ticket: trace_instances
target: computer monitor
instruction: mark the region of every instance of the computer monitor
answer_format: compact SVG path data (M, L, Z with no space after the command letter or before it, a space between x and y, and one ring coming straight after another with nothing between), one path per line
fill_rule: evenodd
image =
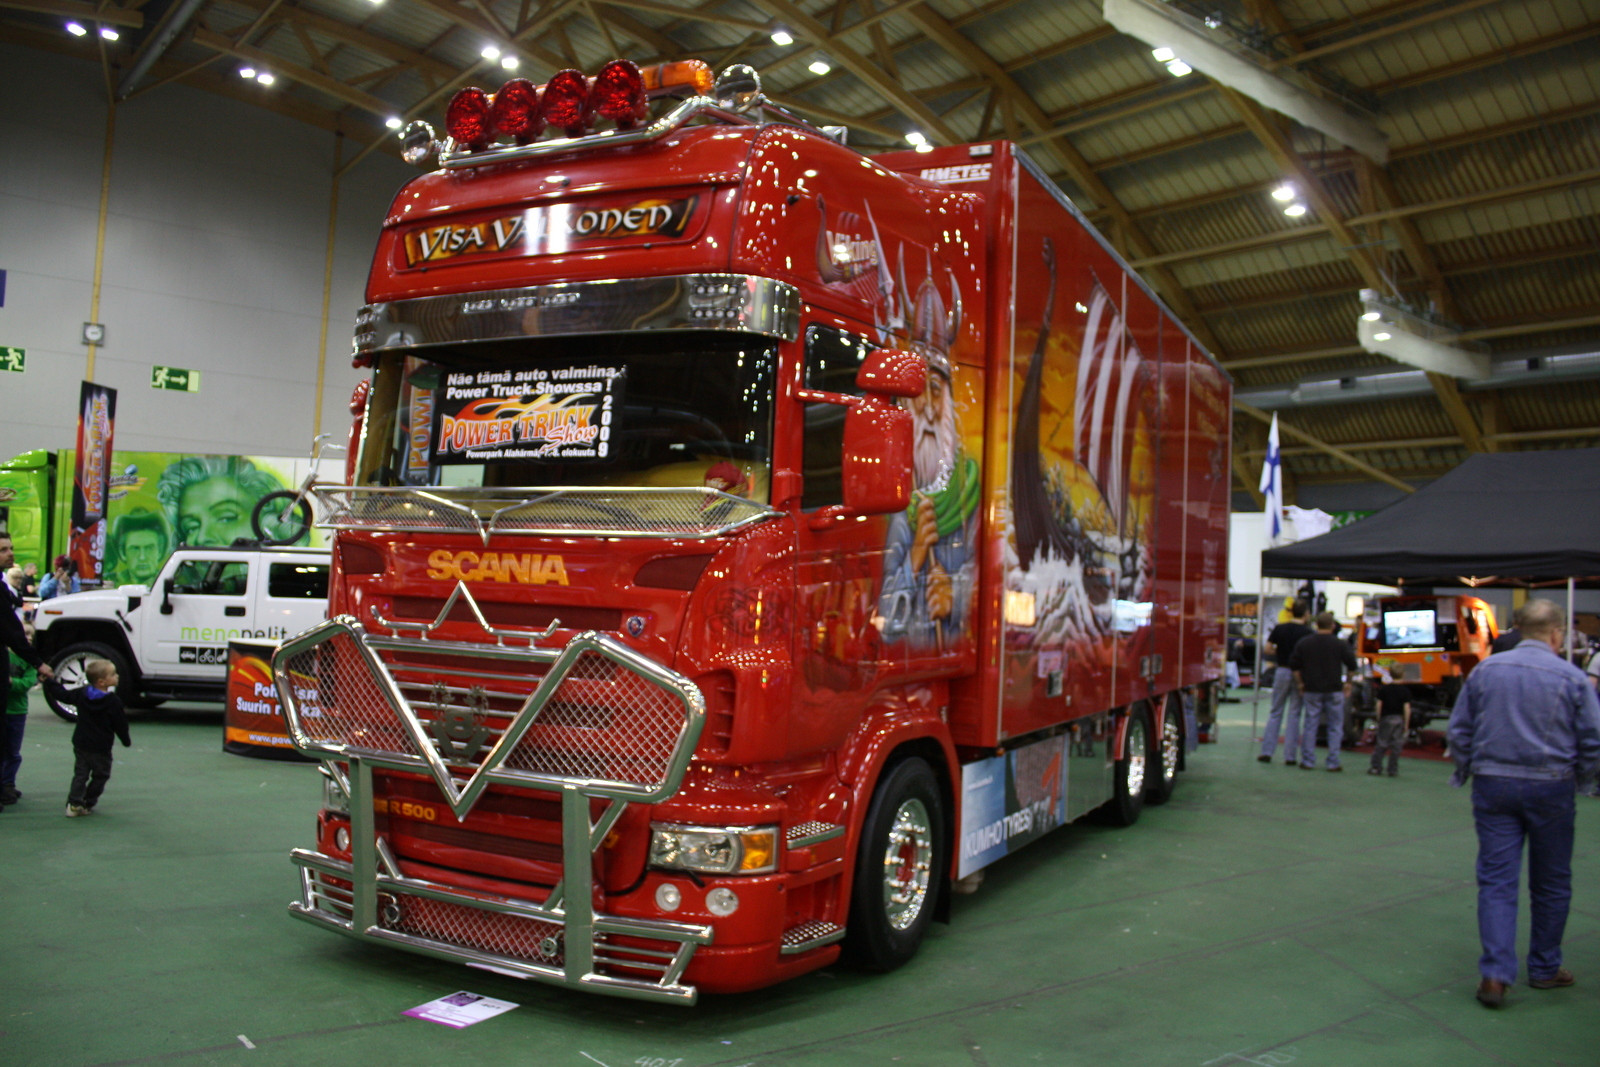
M1431 608L1386 609L1383 613L1382 649L1435 648L1439 643L1436 609Z

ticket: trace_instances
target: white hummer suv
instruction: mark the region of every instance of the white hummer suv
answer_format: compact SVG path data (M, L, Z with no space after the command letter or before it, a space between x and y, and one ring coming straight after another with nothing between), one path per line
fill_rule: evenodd
M151 707L170 699L222 701L225 695L228 640L280 641L325 619L330 555L327 549L238 546L178 549L165 563L153 586L127 585L60 596L41 602L36 617L36 645L67 689L85 685L84 664L95 658L111 661L120 677L119 692L128 708ZM47 697L47 701L61 718L75 720L76 710Z

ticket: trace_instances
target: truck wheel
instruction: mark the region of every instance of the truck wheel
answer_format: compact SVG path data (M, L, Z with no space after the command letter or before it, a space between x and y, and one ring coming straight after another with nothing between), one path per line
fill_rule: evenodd
M68 646L51 658L50 665L59 683L66 689L79 688L87 684L86 666L89 660L103 659L111 663L119 676L119 685L133 686L133 677L122 654L109 646L95 642L83 642ZM76 708L55 698L47 687L44 691L47 704L62 720L75 723L78 717Z
M933 772L924 760L913 757L896 764L879 784L863 827L858 849L845 952L850 961L869 970L890 971L914 957L934 913L944 869L948 862L943 798Z
M258 500L252 512L251 523L257 538L265 545L288 545L300 542L307 536L312 524L312 514L310 502L295 491L279 490L264 495Z
M1148 773L1152 768L1151 749L1151 731L1147 712L1140 706L1130 711L1124 742L1124 757L1116 762L1114 773L1114 796L1103 808L1105 821L1116 826L1129 826L1137 821L1143 806Z
M1183 744L1182 723L1182 704L1179 699L1168 702L1159 743L1159 758L1152 769L1155 773L1149 774L1144 795L1145 803L1155 805L1166 803L1175 791Z

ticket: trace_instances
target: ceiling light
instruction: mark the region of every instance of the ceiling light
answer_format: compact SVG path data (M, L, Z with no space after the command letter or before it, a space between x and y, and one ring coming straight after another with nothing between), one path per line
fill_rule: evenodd
M831 70L831 65L826 57L819 55L808 66L808 70L819 76L828 74Z
M1176 77L1182 77L1192 72L1193 68L1181 59L1176 59L1167 64L1167 68L1172 75Z
M262 71L255 77L259 84L269 86L275 83L275 77L270 71Z
M240 68L238 72L241 77L248 80L253 79L257 76L256 70L252 67L245 66Z
M1374 322L1381 320L1381 312L1374 310L1367 310L1361 316L1361 321Z
M1176 58L1176 53L1169 47L1164 46L1153 49L1151 54L1157 61L1164 64L1170 62Z
M1271 58L1243 37L1205 27L1203 20L1178 9L1179 5L1146 0L1101 0L1102 18L1114 27L1154 48L1165 48L1183 56L1183 66L1190 66L1262 104L1352 148L1380 165L1387 162L1388 142L1369 114L1332 99L1303 73L1284 67L1273 67Z
M915 150L919 153L929 153L933 151L934 147L931 143L923 142L915 146Z
M515 70L519 65L520 61L518 57L512 54L506 54L500 58L500 64L504 69L511 70Z
M1287 202L1292 201L1295 197L1296 191L1293 185L1288 183L1284 183L1273 189L1270 194L1272 198L1281 202Z
M1303 203L1292 203L1283 208L1283 213L1287 216L1294 218L1300 217L1306 214L1308 209Z
M110 41L115 41L119 39L120 35L118 31L113 27L107 26L101 26L99 29L99 35L104 39Z
M403 125L403 120L397 116L390 116L385 123L386 127L390 129L398 129Z
M1414 311L1397 299L1380 296L1376 290L1361 289L1362 312L1356 321L1358 341L1363 349L1421 369L1467 380L1483 380L1491 375L1491 364L1486 349L1461 341L1459 329L1428 313ZM1378 313L1376 320L1367 317L1374 312Z
M65 24L65 28L71 35L79 37L85 36L88 32L83 25L75 21L69 21Z
M483 47L480 53L483 59L491 61L497 60L500 57L501 53L497 46L491 44Z
M1205 26L1210 29L1218 29L1222 27L1223 23L1223 19L1220 12L1213 12L1205 16L1204 21Z
M914 146L918 146L927 143L925 135L917 130L912 130L906 133L905 139L908 143Z
M782 28L775 28L771 34L771 39L774 44L785 47L794 44L794 39L792 35Z

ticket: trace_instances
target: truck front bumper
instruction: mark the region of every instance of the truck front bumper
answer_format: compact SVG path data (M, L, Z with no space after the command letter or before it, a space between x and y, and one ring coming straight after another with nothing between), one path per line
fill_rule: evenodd
M709 925L607 915L595 911L594 857L629 803L657 803L678 791L704 720L703 698L695 684L600 633L582 633L561 649L513 648L367 634L356 620L341 615L285 643L274 657L275 676L291 739L299 751L320 758L348 796L351 825L350 860L301 849L291 855L301 874L301 900L290 905L292 915L348 935L522 977L640 999L693 1004L697 991L680 980L697 947L711 942ZM556 793L561 800L562 878L542 900L514 899L405 876L375 824L374 767L430 775L458 820L495 784Z

